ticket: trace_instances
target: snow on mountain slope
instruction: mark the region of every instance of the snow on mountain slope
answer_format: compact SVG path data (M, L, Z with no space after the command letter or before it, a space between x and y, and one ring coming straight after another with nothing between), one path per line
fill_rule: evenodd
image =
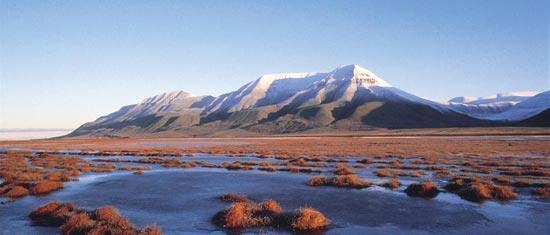
M257 79L243 86L236 91L224 94L214 100L209 106L205 108L205 113L207 114L219 112L233 112L254 107L259 107L278 103L286 99L295 93L309 86L315 82L323 78L323 74L315 73L288 73L284 74L276 74L264 75Z
M518 103L525 100L538 94L540 92L528 91L519 91L521 92L498 93L498 94L486 97L469 97L465 96L461 97L456 97L448 101L448 103L461 104L470 104L474 105L485 104L489 104L506 102L513 103Z
M441 105L435 102L421 98L417 96L413 95L394 87L370 71L356 64L340 67L325 75L326 77L313 85L307 89L302 91L294 96L292 101L286 103L295 107L302 107L337 102L352 102L352 101L369 99L373 100L378 99L382 99L392 101L404 101L415 102L427 105L439 110L445 109Z
M449 100L448 105L450 108L456 111L473 117L487 119L492 119L491 117L504 112L510 109L519 103L528 99L538 94L537 92L527 91L519 92L501 93L487 97L457 97Z
M202 96L194 97L189 93L182 91L173 91L150 97L137 104L125 106L116 112L99 118L95 123L102 123L120 121L129 120L149 115L170 112L183 112L189 109L201 109L210 103L215 98L210 96Z
M509 109L501 113L494 115L488 117L487 119L494 120L518 121L526 119L536 115L550 108L550 91L546 91L525 100L521 102Z
M502 125L517 125L519 122L495 122L487 120L503 120L516 121L525 119L541 113L532 123L541 123L540 118L544 119L550 107L550 91L531 97L533 92L507 93L483 98L457 97L444 104L425 99L396 88L370 71L358 65L354 64L339 67L329 72L319 73L289 73L264 75L234 91L216 97L208 96L193 97L188 93L181 91L169 92L148 98L139 103L122 107L120 110L83 125L73 132L70 136L93 135L104 135L127 136L142 133L151 133L196 131L199 133L233 129L238 129L263 133L285 133L325 127L355 129L378 127L383 128L472 127ZM540 125L527 123L521 125Z
M239 111L248 110L256 110L256 119L262 119L272 112L279 113L270 117L280 115L291 110L312 106L332 103L336 106L342 105L346 102L371 100L404 101L420 103L434 108L440 111L449 111L439 104L413 95L394 87L370 71L356 64L339 67L330 72L322 73L299 73L263 75L258 79L243 86L236 91L225 94L217 98L202 112L206 117L202 120L206 122L225 119ZM248 114L246 120L251 120Z

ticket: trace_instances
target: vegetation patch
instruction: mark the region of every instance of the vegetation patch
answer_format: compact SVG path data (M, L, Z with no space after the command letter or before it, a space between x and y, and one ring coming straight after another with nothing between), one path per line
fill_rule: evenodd
M310 207L304 207L300 208L294 212L285 212L275 200L269 199L259 203L253 201L246 198L238 197L238 201L233 200L235 194L224 194L220 198L225 201L235 201L225 209L216 214L212 219L213 223L220 227L231 230L235 230L259 227L271 227L298 232L308 232L321 231L325 229L330 225L330 221L320 212ZM228 198L232 200L227 200L228 195L234 195Z
M156 226L148 226L138 230L129 220L121 216L116 208L109 206L102 207L92 211L86 211L77 207L71 203L65 203L57 201L53 201L35 209L28 215L35 224L43 226L51 226L60 227L61 234L67 235L90 234L127 234L150 235L159 235L163 233L160 228Z
M412 184L407 187L405 191L405 192L408 196L415 197L432 198L436 196L439 192L439 190L437 186L431 181L424 181L426 182Z
M372 185L366 180L362 179L355 175L340 175L333 177L328 178L321 175L310 178L306 183L310 186L331 186L349 188L366 188Z
M458 195L462 198L469 201L481 203L482 202L493 199L503 201L514 199L518 195L509 187L501 185L497 185L491 182L484 182L476 178L454 178L450 183L445 186L445 189L450 192L454 193Z

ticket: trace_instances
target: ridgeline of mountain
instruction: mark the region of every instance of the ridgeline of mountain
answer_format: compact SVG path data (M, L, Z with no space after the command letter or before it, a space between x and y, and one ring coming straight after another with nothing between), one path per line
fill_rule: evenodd
M547 91L536 96L518 95L505 98L498 96L493 99L454 98L447 104L442 104L421 98L394 87L368 70L356 65L347 65L326 73L293 73L264 75L234 91L216 97L208 96L195 97L183 91L170 92L145 99L141 103L125 106L115 112L83 125L67 136L84 136L209 136L224 132L266 134L293 133L314 130L363 130L375 128L420 128L465 127L514 125L528 125L545 126L550 121L537 119L527 123L528 119L542 113L550 107Z

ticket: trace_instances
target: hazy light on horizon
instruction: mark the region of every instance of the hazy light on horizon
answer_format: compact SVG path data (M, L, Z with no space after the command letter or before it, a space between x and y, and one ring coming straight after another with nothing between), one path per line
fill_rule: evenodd
M326 72L345 64L360 64L391 84L416 95L442 101L457 96L486 96L497 93L526 90L543 91L549 89L549 1L264 1L0 1L0 128L73 128L149 96L172 90L184 90L197 95L217 95L234 90L263 74L285 72Z

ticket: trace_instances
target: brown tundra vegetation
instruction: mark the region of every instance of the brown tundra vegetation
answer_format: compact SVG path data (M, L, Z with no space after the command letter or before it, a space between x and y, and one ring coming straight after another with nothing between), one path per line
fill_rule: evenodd
M388 188L393 190L399 188L401 184L398 178L393 178L381 184L382 187Z
M340 163L338 164L337 164L333 172L336 175L347 175L356 174L356 172L348 165L344 163Z
M407 187L405 191L408 196L417 197L432 198L436 196L439 192L439 190L437 186L431 181L425 181L419 184L412 184Z
M533 190L533 194L541 198L546 199L550 199L550 186L547 185L547 186Z
M33 195L42 195L47 194L54 191L58 190L64 187L63 183L62 182L48 181L42 181L33 186L30 190L30 193Z
M293 213L286 213L275 200L268 199L258 204L251 200L242 197L241 194L238 201L233 203L225 209L214 216L213 221L218 226L228 229L242 229L258 227L264 227L268 226L296 231L317 231L326 229L330 222L322 213L312 208L301 208ZM234 196L236 194L227 194L220 197L223 199L230 195Z
M469 201L476 202L482 202L486 200L494 199L504 201L514 199L517 195L512 189L506 186L499 185L489 182L483 182L476 178L454 178L450 183L445 186L445 189L451 192L458 194L462 198Z
M307 185L312 186L331 186L349 188L365 188L370 186L370 183L366 180L362 179L355 175L341 175L328 178L322 175L316 176L311 178L307 181Z
M116 209L110 206L102 207L92 211L87 211L77 208L73 203L65 203L54 201L46 204L32 211L29 216L36 224L44 226L60 226L61 234L67 235L88 234L127 234L150 235L158 235L162 234L161 228L154 226L148 226L142 229L136 229L126 218L122 217Z

